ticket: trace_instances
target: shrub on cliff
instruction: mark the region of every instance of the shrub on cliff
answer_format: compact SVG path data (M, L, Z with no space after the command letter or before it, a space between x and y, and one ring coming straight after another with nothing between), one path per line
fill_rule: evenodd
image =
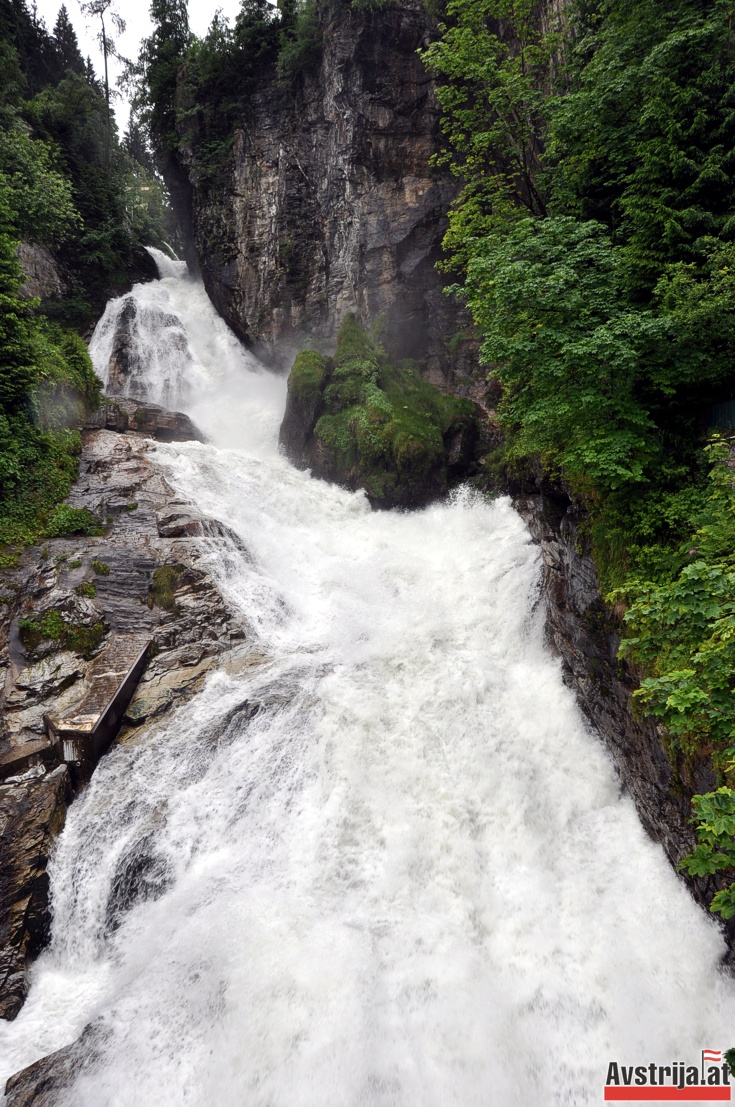
M293 461L350 488L364 488L373 504L380 506L418 506L445 492L451 480L464 473L471 459L475 430L473 405L469 401L445 395L422 378L414 362L389 363L383 350L351 315L342 324L334 357L330 360L313 351L303 351L297 358L290 377L287 408L281 431L281 443Z
M43 535L46 522L53 519L55 506L66 496L76 475L80 438L73 425L99 403L100 384L95 375L83 340L33 314L33 302L20 297L21 272L18 264L7 185L0 173L0 548L16 543L29 542Z
M440 158L462 185L449 216L446 266L456 272L483 339L484 359L505 390L498 412L504 436L493 463L507 475L560 482L588 515L587 535L605 589L628 608L623 649L642 678L636 702L659 721L674 762L690 780L697 761L712 759L724 785L735 785L735 732L733 728L735 571L732 549L735 492L729 467L706 451L714 405L735 397L735 181L733 91L735 79L731 2L686 0L586 0L565 5L563 23L528 0L448 0L440 37L423 54L438 79L446 147ZM721 848L691 862L710 873L731 865ZM717 793L696 802L700 829L725 800ZM720 820L719 829L732 835L735 821Z

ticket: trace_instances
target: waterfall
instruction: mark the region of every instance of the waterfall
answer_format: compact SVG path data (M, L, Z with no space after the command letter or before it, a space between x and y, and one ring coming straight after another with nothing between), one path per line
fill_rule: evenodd
M157 446L153 455L178 493L226 523L243 541L208 564L228 602L246 618L262 663L214 674L194 700L147 731L145 739L113 748L72 807L50 867L54 920L51 944L35 965L29 999L15 1023L0 1027L4 1076L73 1040L90 1021L104 1028L101 1054L59 1101L60 1107L176 1107L207 1102L223 1107L542 1107L601 1103L608 1064L698 1063L700 1050L733 1045L735 985L718 967L724 948L717 925L698 908L642 828L598 737L590 731L544 642L537 551L508 499L489 500L466 489L418 513L372 512L365 499L295 470L276 449L286 387L240 347L182 264L156 253L162 279L135 288L137 388L188 412L209 440ZM114 913L121 871L139 857L152 888L125 913ZM103 377L122 301L114 301L100 322L91 347Z

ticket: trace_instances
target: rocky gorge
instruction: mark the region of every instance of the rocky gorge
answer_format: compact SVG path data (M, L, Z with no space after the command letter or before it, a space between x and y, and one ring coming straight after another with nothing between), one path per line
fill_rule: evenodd
M435 267L455 183L430 166L438 143L438 110L431 81L415 54L435 30L421 3L410 1L380 10L321 5L323 50L293 91L273 77L253 95L249 119L233 135L229 174L202 174L196 125L184 124L172 181L192 268L201 273L212 303L237 335L279 372L295 359L280 436L281 448L299 470L298 478L276 469L283 486L312 475L365 495L374 509L398 508L396 527L413 510L457 509L447 523L464 526L461 485L469 479L491 496L509 494L541 552L540 587L534 601L544 609L546 639L561 662L564 678L614 761L621 792L631 795L642 824L675 868L692 848L691 797L717 784L711 760L670 756L662 730L632 709L636 672L618 658L620 623L604 603L585 533L585 516L561 484L487 481L482 457L496 429L493 406L498 393L475 363L477 343L460 304L445 297ZM212 513L176 492L155 455L155 442L206 442L195 421L173 408L201 367L193 356L183 316L145 301L133 291L120 303L106 365L108 395L84 428L80 472L67 506L92 513L99 532L59 538L24 551L17 566L3 570L0 660L4 670L0 805L4 865L0 878L0 1016L15 1019L27 995L29 966L49 939L48 862L73 798L87 786L92 766L66 758L52 723L82 726L145 649L146 666L121 720L116 749L144 746L164 718L185 721L188 706L213 674L243 675L263 666L261 592L242 588L258 618L222 591L212 565L232 552L249 561L242 530L218 519L222 503L257 504L263 491L241 458L202 461L204 475L229 464L241 483L228 502L215 480ZM11 1077L5 1090L7 1107L59 1104L76 1080L103 1063L114 1033L102 1019L90 1022L77 1040ZM175 879L143 836L119 861L105 909L105 934L114 932L133 908L164 895ZM360 652L391 605L403 603L405 564L391 562L374 589L384 599L363 626L353 611L355 668L368 667ZM277 538L286 516L304 538L304 577L309 580L307 525L295 506L273 496L277 506L266 518L264 547L280 570ZM349 526L363 525L362 502L328 490L319 506L329 524L344 510L347 525L322 540L331 557ZM340 825L338 877L347 891L365 797L359 796ZM260 701L243 699L205 737L211 747L259 714ZM411 717L413 729L436 703L436 688L453 682L451 653ZM685 879L703 909L722 884L715 878ZM317 637L292 649L302 665L313 656L321 680L323 642ZM279 598L267 612L279 628L300 608ZM410 652L378 679L388 691L410 667ZM417 760L428 759L435 735L455 734L451 714L429 734ZM524 560L522 538L514 554L475 606ZM453 547L444 582L449 589L467 570ZM432 630L424 666L442 649L447 627L439 623ZM409 549L415 562L440 539L433 531ZM278 708L302 691L291 677L277 692ZM285 780L294 769L280 741L273 756ZM313 673L299 710L308 717L319 681ZM232 804L246 809L259 788L251 780ZM390 547L394 523L388 514L376 549ZM484 833L472 799L467 803L473 838ZM484 942L491 927L473 917L473 942ZM730 964L735 922L722 926ZM358 539L366 549L379 530L368 524ZM258 419L249 407L239 426L247 434ZM335 747L330 744L320 772L328 779ZM221 383L213 370L205 388L220 397ZM370 754L362 751L359 774L371 775ZM214 1001L204 1021L219 1019L223 1001ZM290 792L281 815L300 809ZM555 927L555 911L544 909L544 926ZM515 686L514 707L529 692ZM339 728L349 729L344 700ZM276 831L264 835L277 854ZM470 626L472 604L460 610Z
M88 779L82 765L61 763L59 748L45 736L46 718L74 720L85 713L98 669L123 671L140 646L150 642L146 669L125 711L116 749L143 748L168 716L184 731L188 706L214 674L251 675L267 660L261 640L248 626L247 606L237 615L211 576L212 557L251 559L237 532L176 493L151 453L155 441L195 443L203 438L190 418L124 394L132 390L150 394L163 350L171 367L182 358L183 342L170 342L169 333L180 334L182 316L151 309L140 292L135 307L119 300L104 349L109 351L108 380L121 394L109 396L85 429L79 477L68 507L93 513L106 533L50 540L46 547L27 550L16 569L6 574L5 663L5 751L9 778L2 787L7 839L13 843L2 881L5 912L4 995L6 1018L18 1013L26 991L28 964L47 940L49 924L46 864L73 792ZM634 797L645 826L676 863L688 846L685 798L654 728L641 726L630 712L629 688L616 660L614 629L606 621L592 562L581 553L571 505L550 491L534 496L518 489L515 500L543 551L543 591L549 639L563 658L568 679L613 752L622 781ZM62 1103L68 1089L104 1063L112 1047L109 1024L91 1021L81 1038L10 1078L6 1091L8 1105ZM124 929L127 916L168 893L172 872L152 848L150 830L118 859L103 910L105 935ZM268 698L242 694L205 740L216 746L258 717ZM283 711L295 688L291 681L277 689L264 713ZM291 510L305 497L309 475L278 470L280 482L299 480ZM160 335L160 350L143 357L153 330ZM319 647L296 651L300 666L312 651L319 672ZM257 505L262 494L255 485L242 500ZM697 896L704 902L712 890L696 885ZM277 626L286 610L278 603L273 610ZM182 281L180 296L189 297L196 292ZM167 369L158 394L172 380ZM312 697L309 682L302 712ZM110 666L117 650L126 656Z
M377 10L325 3L318 5L318 56L292 85L277 76L273 66L258 72L258 83L232 136L232 150L211 173L197 149L207 139L198 115L189 110L168 180L179 218L188 231L187 261L200 270L211 300L232 328L268 364L287 366L305 336L331 343L345 315L353 312L365 326L379 318L389 357L417 359L432 382L444 384L472 361L473 336L461 304L442 295L443 281L436 269L449 206L458 183L431 163L439 148L439 108L432 80L416 54L436 33L436 20L428 15L421 0L410 0Z
M3 864L0 879L0 1011L3 1018L15 1018L27 993L27 965L47 941L49 927L47 861L52 842L63 826L67 806L94 766L64 761L61 744L48 729L47 717L73 719L101 712L142 647L149 647L146 669L122 720L121 741L137 741L148 723L192 695L215 665L254 662L248 650L246 628L232 615L200 562L203 546L231 540L220 525L178 500L147 454L150 439L185 440L199 437L188 417L122 398L108 400L84 430L79 479L69 502L74 509L88 509L103 521L100 536L52 539L44 547L25 550L17 567L3 572L2 664L3 678L0 807L2 811ZM121 871L121 909L140 892L134 867L128 876Z
M435 77L425 69L416 52L438 37L437 21L419 0L379 8L320 3L315 7L318 50L292 83L279 78L273 65L265 67L234 134L231 155L217 176L204 172L197 150L204 138L196 115L180 125L178 154L170 178L181 221L188 229L189 260L200 271L211 299L233 330L273 366L291 360L301 344L311 347L295 362L280 444L294 463L351 488L364 487L375 506L417 506L440 494L455 481L479 476L484 455L497 437L498 384L477 363L478 338L459 298L444 295L445 280L438 271L447 212L462 182L434 163L443 146ZM692 848L691 796L716 786L710 757L673 759L666 753L663 733L633 711L631 696L639 679L618 656L621 626L602 600L585 530L586 514L561 483L490 476L484 486L510 494L543 550L549 638L586 713L603 736L644 823L676 867ZM473 429L457 421L444 435L444 461L429 463L417 446L415 464L421 471L386 487L379 448L369 463L360 455L359 432L330 436L323 416L360 423L362 408L337 399L332 364L340 325L350 313L366 328L378 326L388 360L414 359L425 380L473 403ZM540 3L536 13L545 34L556 35L565 22L565 3ZM723 883L721 878L686 878L696 898L706 906Z

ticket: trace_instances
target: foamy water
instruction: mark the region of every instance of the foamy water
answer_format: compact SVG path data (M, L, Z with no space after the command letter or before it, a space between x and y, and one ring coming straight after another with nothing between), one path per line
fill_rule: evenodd
M107 1034L101 1057L60 1100L60 1107L152 1107L209 1103L231 1107L523 1107L601 1103L608 1063L697 1062L702 1047L728 1049L735 1024L735 987L717 968L724 949L717 926L696 907L656 846L647 839L598 739L590 733L543 642L538 553L511 504L461 491L449 501L415 513L371 512L365 499L295 471L276 450L285 384L260 368L216 317L201 286L157 254L164 278L134 291L147 318L175 317L158 330L139 314L140 389L193 415L211 441L158 446L154 455L179 493L231 526L246 546L212 556L210 568L231 605L244 613L265 662L241 677L217 673L186 709L164 719L144 743L112 750L72 807L52 864L53 940L34 968L31 995L16 1022L0 1027L4 1076L74 1039L86 1024L99 1019ZM111 928L109 905L129 858L142 857L159 898L140 901ZM98 371L104 371L118 302L110 305L92 344ZM173 364L171 329L183 335L189 352Z

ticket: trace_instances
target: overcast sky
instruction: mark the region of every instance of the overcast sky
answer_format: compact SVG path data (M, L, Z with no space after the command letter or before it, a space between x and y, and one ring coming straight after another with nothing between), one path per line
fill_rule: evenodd
M115 38L119 52L125 57L137 58L141 39L148 36L151 30L149 15L150 0L119 0L114 5L126 22L126 33ZM82 54L90 57L99 76L103 75L103 60L95 35L100 20L91 22L82 15L78 0L65 0L68 12L77 34ZM194 33L201 36L206 32L217 9L221 9L232 21L240 6L240 0L190 0L189 7L190 25ZM44 19L49 31L53 30L62 0L37 0L37 12ZM120 98L115 101L116 114L121 133L127 124L128 105ZM110 59L110 82L113 89L121 68L115 59Z

